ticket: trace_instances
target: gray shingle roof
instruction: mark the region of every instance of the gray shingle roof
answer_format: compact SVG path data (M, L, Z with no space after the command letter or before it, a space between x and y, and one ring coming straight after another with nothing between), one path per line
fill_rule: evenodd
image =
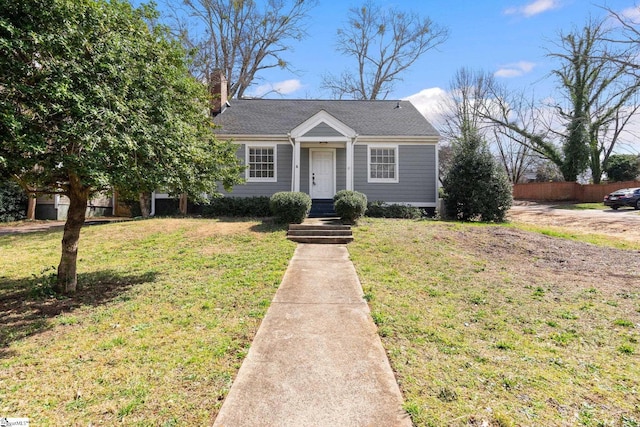
M229 101L230 106L213 119L215 124L222 126L215 132L226 135L241 135L245 134L256 135L285 135L312 116L323 110L353 129L360 135L375 136L438 136L438 132L418 111L409 101L383 100L369 101L343 100L233 99Z

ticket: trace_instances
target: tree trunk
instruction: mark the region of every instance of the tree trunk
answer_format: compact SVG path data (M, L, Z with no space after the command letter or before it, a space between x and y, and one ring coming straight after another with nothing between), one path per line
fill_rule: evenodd
M150 217L151 209L151 194L147 192L143 192L139 193L139 198L141 213L142 218L148 218Z
M188 194L184 193L180 195L179 202L179 210L182 215L186 215L187 213L187 205L188 207L187 200L187 195Z
M58 269L57 283L55 290L60 293L67 294L75 292L77 287L77 254L80 231L84 223L88 201L88 189L83 188L77 177L72 177L70 181L69 191L67 195L70 199L70 203L62 241L62 252L61 259Z
M28 203L26 216L28 220L35 220L36 201L36 197L35 193L28 193Z

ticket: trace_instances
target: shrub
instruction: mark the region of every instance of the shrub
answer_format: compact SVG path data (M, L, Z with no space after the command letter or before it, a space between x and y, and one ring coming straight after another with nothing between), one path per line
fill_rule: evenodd
M504 170L497 165L486 144L476 132L469 132L467 138L459 141L456 147L450 170L443 183L444 192L445 216L449 218L465 221L479 220L489 222L503 222L512 203L512 189Z
M610 156L604 169L610 181L614 182L631 181L636 179L640 174L640 157L628 154L615 154Z
M27 199L27 195L19 185L13 181L8 180L0 182L0 222L5 222L22 220L26 217Z
M412 219L417 219L422 217L423 213L422 209L415 207L398 204L386 204L381 201L368 202L366 213L368 217L389 218Z
M337 214L343 221L351 223L356 223L358 219L362 217L366 211L367 207L367 198L365 194L359 192L347 190L342 190L337 193L334 203L334 208Z
M202 215L206 217L217 217L221 216L236 217L267 217L272 215L270 207L270 198L265 196L256 196L254 197L221 197L212 199L209 204L202 206Z
M350 190L340 190L334 195L333 200L334 203L339 199L345 196L346 195L354 193L354 191Z
M305 193L299 192L279 192L272 195L270 199L269 204L272 213L276 216L276 220L281 223L302 223L310 211L312 202L310 196Z

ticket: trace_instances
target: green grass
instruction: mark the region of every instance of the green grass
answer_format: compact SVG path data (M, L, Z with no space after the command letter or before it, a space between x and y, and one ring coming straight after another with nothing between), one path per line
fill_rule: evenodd
M631 426L640 424L640 343L640 295L638 274L617 278L614 286L600 278L570 271L566 266L556 269L553 263L537 262L539 254L529 252L521 241L541 234L507 227L424 221L364 219L354 231L356 240L348 247L405 399L404 406L416 426L497 426L542 425ZM563 242L557 229L546 245Z
M295 245L285 240L284 228L252 222L225 222L189 219L157 219L84 228L81 236L79 262L81 291L71 299L55 295L50 289L59 255L61 231L0 237L0 415L29 418L38 425L211 425L287 267ZM544 235L556 242L567 240L638 251L640 244L553 228L514 225L502 226L423 221L364 219L354 231L356 239L349 247L375 321L405 397L404 407L417 426L462 426L487 424L493 426L540 425L631 426L640 424L640 295L637 275L618 277L614 283L539 263L538 254L526 252L518 239Z
M51 290L54 269L59 259L61 231L7 236L0 237L0 313L3 317L0 332L0 416L27 417L38 426L69 425L207 425L211 423L227 392L287 267L295 245L285 239L284 228L253 222L226 222L190 219L157 219L88 227L82 230L78 262L81 291L72 298L57 297Z
M563 204L554 206L555 209L576 210L604 210L611 209L600 202L596 203L587 203L567 204Z

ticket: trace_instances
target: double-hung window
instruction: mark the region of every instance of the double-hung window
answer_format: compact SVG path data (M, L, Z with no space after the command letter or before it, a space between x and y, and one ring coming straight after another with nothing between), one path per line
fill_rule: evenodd
M393 183L399 182L398 175L398 146L387 146L383 147L369 146L368 151L368 182Z
M263 146L257 145L255 146L247 146L246 155L247 173L247 181L252 182L276 182L277 178L276 172L277 160L277 151L275 145Z

